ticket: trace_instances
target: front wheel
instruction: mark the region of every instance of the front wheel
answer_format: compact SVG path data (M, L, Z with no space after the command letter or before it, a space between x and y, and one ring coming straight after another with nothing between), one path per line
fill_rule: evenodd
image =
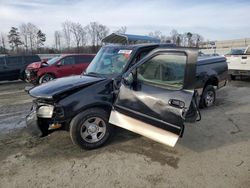
M215 102L216 98L216 93L214 87L211 85L207 85L203 91L201 98L200 105L201 108L204 108L212 106Z
M84 149L94 149L100 147L106 143L112 134L113 130L112 126L108 122L109 114L104 110L100 108L93 108L86 110L79 114L75 117L72 120L70 124L70 134L72 142L77 145Z
M39 84L45 83L55 79L55 76L54 76L50 74L46 74L42 76L41 76L39 80Z

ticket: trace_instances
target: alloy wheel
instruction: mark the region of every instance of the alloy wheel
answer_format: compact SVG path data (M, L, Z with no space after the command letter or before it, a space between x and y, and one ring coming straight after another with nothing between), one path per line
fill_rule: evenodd
M106 124L104 120L102 118L98 117L89 117L82 125L80 131L81 131L81 135L82 139L89 143L95 143L101 140L104 136L106 132Z

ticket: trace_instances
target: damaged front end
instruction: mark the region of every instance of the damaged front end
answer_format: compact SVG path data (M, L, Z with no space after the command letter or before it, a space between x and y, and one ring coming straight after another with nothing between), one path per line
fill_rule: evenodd
M50 130L62 128L67 130L69 123L72 117L78 112L73 110L75 105L79 107L79 103L82 95L79 95L76 99L75 97L71 98L69 97L86 89L88 87L105 79L104 78L100 78L77 75L79 76L74 76L62 78L43 84L28 90L29 95L35 98L30 114L27 116L26 121L30 133L35 136L44 136L48 134ZM77 100L74 103L73 100Z
M38 79L37 75L38 69L27 69L25 70L26 78L26 82L31 83L35 85L36 85L38 80L36 79Z
M30 114L26 117L26 124L29 131L33 136L46 136L50 130L58 129L64 126L66 122L64 118L64 110L63 108L52 101L48 101L34 100L33 103Z
M26 78L26 82L32 83L32 84L36 85L38 82L38 72L41 68L49 66L46 61L42 61L40 62L36 62L32 63L29 65L27 67L25 71Z

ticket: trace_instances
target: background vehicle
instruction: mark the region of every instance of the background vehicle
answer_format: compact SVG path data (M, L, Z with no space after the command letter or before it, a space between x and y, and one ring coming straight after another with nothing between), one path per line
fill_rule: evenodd
M143 45L119 46L106 46L102 47L87 69L85 75L68 77L52 81L34 88L29 91L30 95L35 98L32 112L27 117L27 124L33 135L46 135L49 130L61 127L69 131L73 142L84 148L91 149L102 146L113 133L111 123L122 127L149 137L160 142L173 146L184 131L184 121L194 122L198 114L197 109L196 94L199 93L201 98L200 103L202 107L211 106L215 100L215 87L220 88L226 84L227 74L227 65L225 57L215 56L210 56L197 58L198 52L193 50L177 48L173 45L169 44L141 44ZM164 139L162 141L152 137L143 133L157 130L157 135L163 135ZM139 130L134 128L137 124L140 127ZM146 131L145 126L151 128ZM141 121L144 123L137 123Z
M0 81L9 80L16 80L20 79L25 80L25 69L29 64L37 61L41 61L41 60L38 55L30 55L26 56L1 56L0 59Z
M59 78L72 75L80 75L87 67L94 57L96 55L90 54L66 54L68 55L64 55L57 57L55 57L47 61L37 62L32 63L28 66L27 67L25 72L26 72L27 81L34 84L39 84L47 82L56 78Z
M235 76L250 76L250 46L248 46L245 50L241 49L236 49L232 50L232 52L224 56L227 58L228 64L229 74L232 80L233 80L237 77Z

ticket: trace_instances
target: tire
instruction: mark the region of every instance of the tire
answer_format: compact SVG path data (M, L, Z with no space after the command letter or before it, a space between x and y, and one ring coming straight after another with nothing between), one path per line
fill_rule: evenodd
M216 97L216 93L214 87L211 85L207 85L203 91L201 98L200 105L201 108L206 108L211 106L215 103Z
M39 84L42 84L50 81L55 79L56 77L54 75L50 74L45 74L39 78Z
M113 127L108 122L109 116L108 112L103 109L99 108L92 108L86 110L75 116L72 120L70 124L70 136L73 143L84 149L93 149L98 148L102 146L108 141L111 136L113 132Z
M230 75L231 79L231 80L235 80L236 78L236 76L234 75Z
M22 81L26 81L26 76L25 71L21 71L23 72L20 72L20 76L19 77Z
M37 136L40 137L44 137L48 135L49 133L49 129L48 131L49 126L48 122L46 120L40 119L39 118L38 125L41 132L41 134Z

